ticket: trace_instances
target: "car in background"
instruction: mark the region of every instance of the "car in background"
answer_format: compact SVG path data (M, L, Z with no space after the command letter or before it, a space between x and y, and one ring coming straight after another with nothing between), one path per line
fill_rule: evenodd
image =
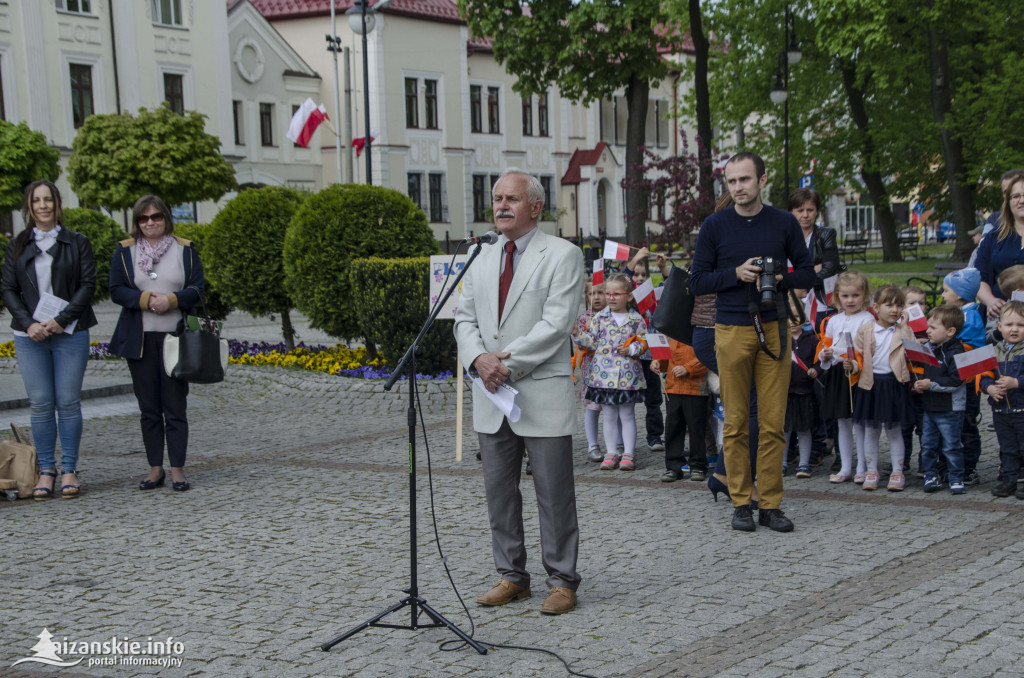
M937 235L939 243L949 240L956 240L956 226L954 222L945 221L940 223Z

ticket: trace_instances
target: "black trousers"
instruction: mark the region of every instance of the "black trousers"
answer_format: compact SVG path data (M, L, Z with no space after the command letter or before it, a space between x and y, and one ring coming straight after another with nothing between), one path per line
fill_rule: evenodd
M705 440L707 421L708 396L680 394L667 394L665 449L665 463L668 470L678 471L688 461L684 446L684 437L689 430L690 447L689 462L691 469L706 471L707 463Z
M663 401L662 392L662 381L660 376L655 374L650 368L651 360L641 360L642 371L646 382L645 398L646 416L645 420L647 441L649 445L662 438L664 431L664 422L661 407Z
M166 436L167 454L171 467L183 467L185 463L189 431L186 415L189 383L166 376L162 363L163 332L145 332L141 359L127 359L135 394L140 408L142 436L149 466L163 466L164 442Z

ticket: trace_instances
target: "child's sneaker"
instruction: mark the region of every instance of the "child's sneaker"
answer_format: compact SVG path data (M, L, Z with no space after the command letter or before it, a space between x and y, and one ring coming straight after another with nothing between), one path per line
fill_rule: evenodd
M865 474L862 489L869 491L877 490L879 479L879 475L877 471L869 471Z
M619 455L614 453L609 453L605 456L600 468L602 470L613 470L617 468L619 464Z
M588 454L588 459L593 462L602 462L603 456L599 445L593 445L589 447Z
M706 479L705 471L700 469L696 469L691 471L689 478L691 481L698 482L702 482Z
M923 489L925 493L931 493L941 489L942 484L937 474L931 473L926 473L925 476Z
M976 471L971 471L965 474L964 483L966 485L977 485L981 484L980 477Z
M905 477L903 473L898 471L891 474L887 486L887 490L893 492L902 491L905 486Z
M634 459L633 454L625 454L619 463L619 470L626 471L631 471L635 470Z
M811 474L810 465L802 465L797 467L796 474L796 478L810 478Z
M965 494L966 490L963 481L951 481L949 485L951 494L956 495Z

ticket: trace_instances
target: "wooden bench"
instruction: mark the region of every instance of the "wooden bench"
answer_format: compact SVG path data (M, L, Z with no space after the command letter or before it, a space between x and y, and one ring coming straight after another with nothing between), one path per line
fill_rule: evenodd
M926 296L926 301L928 308L932 308L942 303L941 298L943 287L943 280L948 273L962 269L967 266L966 262L938 262L935 266L931 277L915 276L908 278L906 282L907 286L915 285L922 288Z
M916 259L920 259L918 252L918 238L916 233L909 233L904 235L900 235L898 239L898 244L901 255L905 258L912 256Z
M859 258L866 264L866 257L869 240L866 238L847 238L842 245L838 248L842 263L847 264L851 263Z

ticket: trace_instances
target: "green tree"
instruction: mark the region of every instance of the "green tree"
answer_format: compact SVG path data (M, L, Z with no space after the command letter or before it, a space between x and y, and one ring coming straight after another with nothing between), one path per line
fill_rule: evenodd
M137 115L125 114L93 115L87 118L74 139L68 169L69 183L83 203L112 210L130 208L141 195L153 193L172 206L192 201L217 200L227 192L237 188L233 166L220 154L220 139L203 131L205 116L191 110L180 116L165 105L153 110L140 109Z
M294 348L294 330L289 316L293 304L284 284L283 249L287 228L303 199L298 191L282 187L271 186L240 192L213 218L204 247L207 278L215 282L217 288L232 305L253 315L280 314L284 341L289 350Z
M206 249L206 242L211 229L210 224L175 223L173 235L192 242L203 266L205 287L204 294L204 303L210 318L216 320L224 320L234 309L219 289L215 281L210 279L208 263L204 257ZM197 306L196 313L201 313L201 308Z
M20 208L23 202L25 187L33 181L43 179L55 181L60 173L60 152L49 144L43 134L32 130L23 122L16 125L10 122L0 120L0 211L10 211Z
M366 336L358 323L357 306L361 301L353 295L348 266L353 259L370 257L391 258L423 256L438 253L439 248L423 212L406 195L389 188L360 185L333 185L306 199L296 213L286 234L284 248L285 286L297 308L309 318L313 327L322 329L330 335L348 340Z
M672 73L673 65L662 56L664 52L675 54L683 52L684 36L680 31L665 30L671 19L662 0L590 0L586 2L567 0L533 0L527 13L521 0L458 0L458 9L474 35L491 39L496 60L519 79L513 88L523 95L545 92L551 84L557 84L562 96L585 103L611 96L621 88L628 104L625 166L628 179L626 190L627 240L634 244L645 237L646 196L640 186L642 158L650 89Z
M63 225L86 236L90 243L95 260L97 272L96 288L93 298L93 304L109 298L109 274L112 258L119 242L129 237L113 219L97 211L84 208L70 208L63 210Z

